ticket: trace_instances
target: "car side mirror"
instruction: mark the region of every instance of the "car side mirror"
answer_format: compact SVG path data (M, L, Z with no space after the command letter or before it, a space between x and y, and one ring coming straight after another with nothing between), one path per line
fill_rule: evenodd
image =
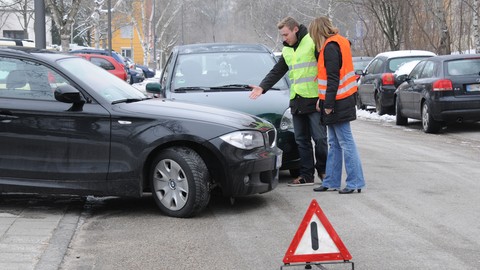
M360 76L363 75L364 75L363 70L355 70L355 74Z
M83 105L85 104L85 100L79 91L74 87L70 85L66 84L65 85L61 85L56 88L54 92L55 99L58 101L65 103L72 103L72 106L67 110L70 111L82 111L83 109Z
M156 82L151 82L146 85L146 92L149 93L153 94L154 97L163 97L161 89L161 84Z

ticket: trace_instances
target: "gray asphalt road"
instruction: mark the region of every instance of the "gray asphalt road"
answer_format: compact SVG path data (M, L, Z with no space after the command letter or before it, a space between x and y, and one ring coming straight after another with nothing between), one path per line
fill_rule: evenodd
M80 225L71 243L60 269L279 269L286 251L312 199L316 199L320 206L353 257L356 269L380 270L391 269L442 269L459 270L480 269L480 128L478 124L462 127L449 128L448 132L439 135L423 134L418 122L404 128L388 122L361 120L353 122L353 130L362 158L367 186L360 194L340 195L336 192L314 193L311 187L288 187L286 183L290 179L287 174L282 174L280 186L271 193L236 200L234 205L221 198L213 198L207 210L200 216L190 219L181 219L165 217L157 210L151 197L140 199L125 199L111 198L89 199ZM299 267L287 269L304 269Z

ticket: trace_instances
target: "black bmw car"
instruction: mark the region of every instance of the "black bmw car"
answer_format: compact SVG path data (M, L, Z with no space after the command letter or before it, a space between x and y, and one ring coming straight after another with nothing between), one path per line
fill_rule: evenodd
M278 132L278 146L283 152L282 170L289 170L292 176L298 176L300 166L298 149L294 137L292 116L289 107L289 93L290 83L287 77L282 78L268 93L255 100L249 100L250 84L258 85L267 73L272 69L276 62L275 56L266 46L259 44L215 43L211 44L195 44L178 46L173 49L164 68L160 77L160 83L149 83L146 87L149 93L169 99L186 101L237 110L258 116L274 124Z
M146 192L151 192L159 208L167 215L178 217L190 217L204 209L208 203L212 189L218 188L224 196L235 197L268 192L277 186L282 154L276 145L276 130L272 124L260 118L248 114L164 99L149 99L145 95L108 72L83 59L74 56L54 53L0 48L0 192L61 193L88 195L140 196Z
M407 77L405 81L398 87L395 93L396 125L404 125L408 124L408 118L421 119L424 131L428 133L436 133L440 130L442 126L451 122L476 121L480 121L480 55L450 55L438 56L425 59L419 62Z

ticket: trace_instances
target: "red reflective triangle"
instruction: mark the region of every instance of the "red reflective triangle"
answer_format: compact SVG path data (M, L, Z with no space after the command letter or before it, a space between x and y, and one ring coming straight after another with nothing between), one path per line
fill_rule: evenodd
M328 220L315 199L311 203L293 239L285 254L283 261L286 264L298 262L311 262L334 261L347 261L352 259L352 257L340 238L335 231L333 227Z

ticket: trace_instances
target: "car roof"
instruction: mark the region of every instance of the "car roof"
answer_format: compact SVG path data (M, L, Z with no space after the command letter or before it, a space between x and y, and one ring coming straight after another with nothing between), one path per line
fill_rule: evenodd
M181 54L195 53L210 52L265 52L269 53L271 52L265 45L259 44L253 44L231 43L203 43L199 44L179 45L174 48Z
M430 51L420 50L400 50L396 51L393 51L383 52L376 55L376 59L378 57L393 58L411 56L435 56L436 54Z
M361 60L366 61L371 60L375 57L365 56L355 56L357 57L352 57L353 61L363 61Z
M42 60L51 61L56 61L57 59L73 57L73 56L62 53L55 51L45 49L41 49L29 47L25 47L18 46L14 47L0 47L0 53L5 54L15 55L24 54L25 56L29 56L35 58L41 58Z
M429 60L438 61L446 61L458 59L463 59L476 58L480 58L480 54L456 54L452 55L442 55L436 56L429 58Z

